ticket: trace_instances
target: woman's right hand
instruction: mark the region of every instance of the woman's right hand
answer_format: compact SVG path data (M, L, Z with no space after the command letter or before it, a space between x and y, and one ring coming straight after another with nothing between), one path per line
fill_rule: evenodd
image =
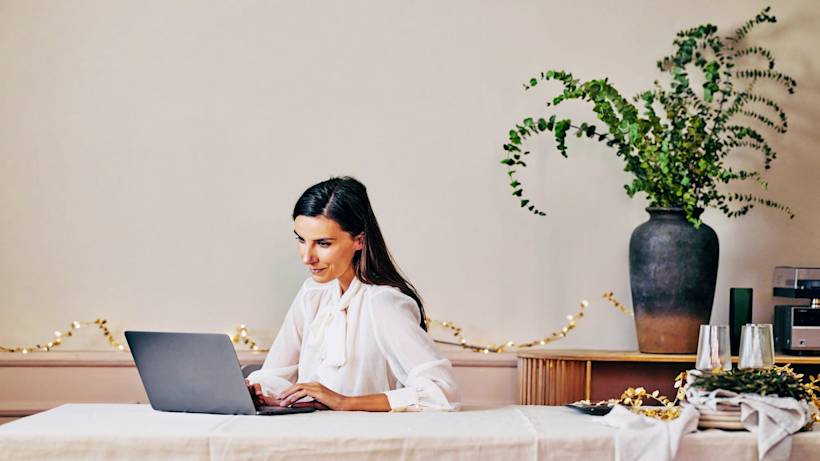
M246 378L245 382L247 386L255 405L260 406L281 406L281 400L269 396L265 396L262 391L260 383L251 384Z
M260 384L251 384L246 378L245 382L255 405L260 406L282 406L282 400L263 395ZM307 402L296 402L290 406L298 408L303 407L312 407L318 410L328 410L329 408L323 404L317 401L311 401Z

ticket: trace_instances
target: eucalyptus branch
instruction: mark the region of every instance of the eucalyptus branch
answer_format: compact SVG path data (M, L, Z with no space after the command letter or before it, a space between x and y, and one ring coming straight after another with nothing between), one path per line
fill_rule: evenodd
M666 87L655 81L653 89L638 93L632 99L642 110L631 103L606 79L582 81L564 70L546 70L523 85L526 91L545 82L558 81L563 89L546 104L550 111L569 99L592 103L592 111L605 127L602 131L595 125L557 118L556 114L539 118L527 118L510 130L507 143L503 146L507 156L500 162L507 166L512 193L532 214L546 215L523 196L523 184L514 177L517 167L526 167L523 157L531 153L523 147L529 138L547 131L552 133L557 151L568 158L567 134L573 133L579 138L595 139L615 149L616 155L624 160L625 168L635 176L624 188L630 197L640 193L646 194L651 206L676 207L684 209L688 220L696 226L700 224L699 209L712 206L731 216L745 215L754 205L763 205L780 210L793 217L791 209L777 202L756 196L720 192L716 186L736 180L754 179L765 191L767 184L759 172L743 171L735 172L724 166L725 159L737 147L750 148L762 153L766 171L777 156L761 132L732 120L736 116L748 117L778 134L786 133L788 126L786 114L774 100L753 92L755 82L762 78L782 83L791 95L796 85L794 79L776 70L773 52L758 46L736 47L757 25L776 22L768 7L728 37L720 37L716 25L706 24L676 33L673 53L657 61L657 67L671 78ZM752 68L737 70L735 60L758 55L766 59L767 69ZM698 92L691 84L690 75L693 69L703 75L704 83ZM740 210L729 209L727 203L741 202ZM747 81L749 85L742 91L734 89ZM766 108L766 113L761 112L750 103Z

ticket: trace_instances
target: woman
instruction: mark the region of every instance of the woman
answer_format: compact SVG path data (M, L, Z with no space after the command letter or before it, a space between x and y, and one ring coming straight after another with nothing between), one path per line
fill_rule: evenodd
M248 386L260 404L288 406L305 399L311 402L296 404L335 410L395 411L456 410L460 407L460 398L449 361L441 356L427 332L422 302L412 285L400 275L391 258L370 205L365 186L351 177L328 179L307 189L297 201L293 213L295 238L302 261L309 268L311 277L306 280L297 294L261 369L248 375Z

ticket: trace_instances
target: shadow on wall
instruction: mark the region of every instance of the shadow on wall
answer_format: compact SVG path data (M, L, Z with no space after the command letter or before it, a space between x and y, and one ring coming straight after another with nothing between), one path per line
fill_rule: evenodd
M817 213L816 197L820 197L820 183L815 175L820 169L820 157L815 146L820 146L820 135L815 127L820 118L820 82L817 77L817 49L813 45L795 49L794 43L806 43L795 38L816 36L816 25L820 20L820 11L808 10L803 14L788 16L787 20L757 31L750 36L749 42L778 52L783 71L796 79L797 85L795 95L788 95L781 86L774 84L761 86L761 91L776 100L788 116L789 128L787 133L779 135L763 127L761 131L779 155L764 178L769 182L769 189L760 195L790 206L797 216L792 221L784 213L758 206L739 219L727 219L720 236L721 240L721 264L723 268L732 267L731 277L719 276L725 283L719 283L713 314L714 322L723 323L728 317L728 288L732 286L754 286L754 322L772 323L774 302L771 292L773 269L779 265L820 266L819 254L811 249L817 248L817 239L812 230L820 228L820 213ZM734 246L729 237L733 234L756 237L743 239L744 245ZM762 192L757 185L747 184L737 192ZM762 165L762 159L751 153L744 161Z

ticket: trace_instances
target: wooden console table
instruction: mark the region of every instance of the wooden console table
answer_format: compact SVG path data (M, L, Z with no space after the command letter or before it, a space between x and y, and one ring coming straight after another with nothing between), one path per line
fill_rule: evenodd
M561 405L583 399L596 401L619 397L626 388L642 386L649 391L657 389L663 394L671 398L675 396L674 379L681 371L694 368L696 356L684 354L647 354L633 351L573 350L539 350L518 353L519 403L535 405ZM815 374L820 373L820 357L777 355L776 364L792 364L793 368L802 373ZM733 357L733 362L737 363L737 357Z

